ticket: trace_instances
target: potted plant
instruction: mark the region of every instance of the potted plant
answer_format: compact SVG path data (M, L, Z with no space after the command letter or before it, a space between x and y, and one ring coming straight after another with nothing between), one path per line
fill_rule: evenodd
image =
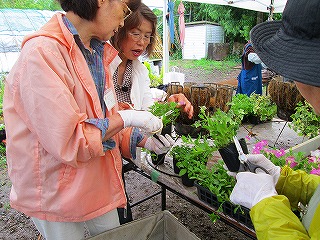
M271 120L277 113L277 107L275 103L271 100L270 96L266 96L252 93L249 97L245 94L237 94L233 97L231 102L229 102L230 107L230 111L235 115L242 117L242 123L247 121L253 124L257 124L263 122Z
M152 114L156 116L161 117L163 125L163 130L162 128L161 135L169 134L170 136L171 134L172 125L180 114L180 110L181 109L177 108L177 103L175 102L155 102L149 109L149 110ZM156 153L152 152L151 153L152 162L156 165L159 165L164 163L164 161L166 153L165 153L158 155ZM154 136L157 137L156 133Z
M218 150L221 156L228 166L234 164L234 168L228 170L233 171L238 171L240 164L238 160L238 153L235 145L233 141L233 137L236 136L238 130L241 122L242 116L235 115L232 111L224 112L219 109L211 115L206 114L204 109L202 107L200 116L201 120L195 123L197 126L201 126L208 131L209 136L213 141L215 146ZM239 142L243 145L243 139ZM243 148L247 148L244 145Z
M199 136L197 139L193 139L189 136L182 136L182 144L174 146L171 150L170 153L176 163L176 166L179 171L177 171L179 175L182 179L182 183L186 186L193 186L194 180L200 172L206 169L206 165L213 152L213 151L217 150L210 143L210 141L205 138Z
M208 136L214 141L214 145L219 149L225 147L233 141L233 136L235 136L240 125L241 120L241 116L237 116L232 112L224 112L218 108L217 111L210 115L205 113L205 107L202 107L199 116L200 120L195 123L196 126L200 126L208 131Z
M178 135L189 136L196 138L200 135L205 135L206 133L203 128L199 127L196 128L193 124L199 119L199 114L201 106L205 106L208 111L209 107L210 99L211 94L208 87L202 84L194 84L191 86L185 86L183 91L185 95L191 103L194 109L194 113L192 119L189 119L187 114L183 112L181 114L176 121L174 125L175 131Z
M239 118L243 118L241 120L242 122L246 122L248 120L248 116L253 114L254 103L247 94L240 94L240 93L233 96L232 101L227 104L231 107L230 108L229 111L233 112L234 115L239 116Z
M191 151L191 147L184 144L181 145L177 145L173 146L170 152L170 156L172 156L173 166L174 173L179 174L180 170L178 166L177 165L178 161L183 159L183 157L189 155L189 154ZM184 136L181 137L184 138Z
M272 119L277 113L277 105L271 100L270 96L261 95L255 94L251 94L250 97L251 102L253 102L253 115L257 117L259 121L263 122L272 120Z
M312 138L317 136L319 135L320 123L320 116L317 116L314 111L312 107L308 102L304 101L305 102L299 102L295 110L295 113L291 115L292 121L288 126L296 132L297 132L299 136L304 136L308 138Z
M197 194L199 199L213 207L217 208L217 212L222 212L227 215L228 215L251 228L253 228L249 212L250 210L246 208L231 203L229 197L234 187L235 183L235 178L228 175L226 170L223 168L224 162L220 159L210 168L212 169L207 169L199 173L196 180L194 185L197 187ZM219 216L213 212L210 216L212 221L215 222Z

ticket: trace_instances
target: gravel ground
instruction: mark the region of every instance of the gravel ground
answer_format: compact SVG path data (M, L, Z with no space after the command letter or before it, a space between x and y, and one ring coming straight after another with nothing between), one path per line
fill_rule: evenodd
M167 209L182 223L191 231L195 233L199 238L204 240L209 239L250 239L246 236L220 221L212 223L207 213L192 205L186 201L167 191ZM30 218L10 208L9 199L8 195L10 190L11 184L8 178L6 167L0 170L0 239L6 240L21 239L41 239ZM126 184L129 197L129 202L132 203L155 191L159 190L159 186L151 181L132 171L125 174ZM185 73L186 81L195 82L193 81L204 82L217 82L236 78L239 72L239 68L233 69L226 73L216 71L208 75L204 75L201 69L186 70L180 68L181 72ZM132 208L134 218L137 219L161 211L160 195Z

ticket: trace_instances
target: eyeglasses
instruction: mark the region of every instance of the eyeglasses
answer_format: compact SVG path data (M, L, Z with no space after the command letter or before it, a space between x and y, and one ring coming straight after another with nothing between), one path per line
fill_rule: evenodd
M125 1L124 3L123 0L119 0L125 5L124 14L124 20L129 17L132 13L132 11L128 6Z
M131 35L132 40L136 42L140 41L141 39L145 42L143 43L150 43L152 41L153 37L154 36L148 35L144 35L139 33L129 32L128 33L130 37Z

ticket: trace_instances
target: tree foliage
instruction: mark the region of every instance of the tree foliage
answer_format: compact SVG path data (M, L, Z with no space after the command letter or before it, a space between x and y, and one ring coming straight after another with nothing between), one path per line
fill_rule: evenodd
M60 4L55 0L0 0L0 8L4 8L23 9L29 9L48 10L61 10Z
M256 24L267 20L269 14L234 7L212 4L186 2L184 3L185 9L185 22L206 21L215 22L221 25L224 29L226 36L226 41L231 43L236 42L245 42L249 39L249 35L250 31ZM273 17L276 21L277 20L281 19L282 14L274 14ZM176 13L180 1L176 1L175 8Z
M257 23L258 15L259 13L255 11L237 8L235 7L219 5L212 4L194 3L185 3L186 13L189 15L186 18L186 22L200 21L207 20L205 21L215 22L221 25L224 29L226 36L226 42L244 42L249 40L249 33L252 27L254 27ZM262 13L263 17L262 21L264 21L268 18L268 14Z

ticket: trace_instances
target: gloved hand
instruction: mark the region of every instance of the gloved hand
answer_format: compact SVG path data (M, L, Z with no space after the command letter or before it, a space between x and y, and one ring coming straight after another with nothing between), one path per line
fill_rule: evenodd
M233 172L229 171L229 170L226 164L224 162L223 167L227 172L228 175L235 178L237 174L237 172Z
M149 137L146 142L144 146L144 148L154 152L159 155L160 154L167 153L174 144L175 142L171 137L169 134L165 134L165 136L161 135L157 135L160 140L160 141L153 136Z
M240 172L236 176L237 182L230 196L230 200L235 204L238 204L246 207L250 209L256 204L265 198L273 196L278 195L275 189L275 185L273 181L273 177L271 175L264 173Z
M124 123L124 128L129 126L136 127L140 128L143 132L150 133L155 132L159 130L163 127L162 120L151 113L147 111L127 110L121 110L123 111L118 111Z
M257 165L262 167L266 169L273 178L275 186L277 184L280 174L281 169L280 167L275 165L267 158L262 154L248 154L247 157L250 162Z

